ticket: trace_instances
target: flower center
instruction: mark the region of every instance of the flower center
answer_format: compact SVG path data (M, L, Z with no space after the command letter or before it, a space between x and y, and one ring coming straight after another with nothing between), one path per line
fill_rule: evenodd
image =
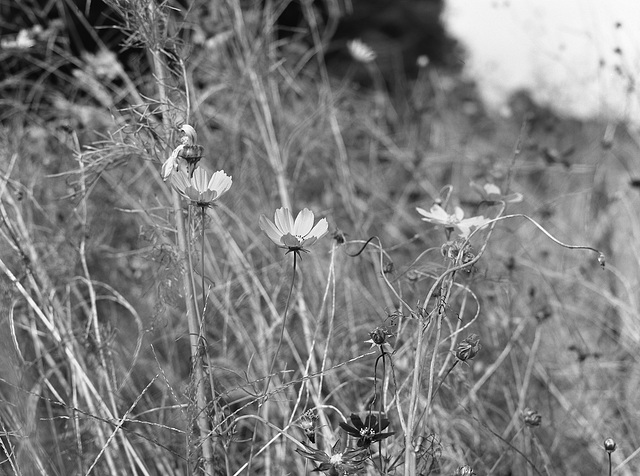
M334 464L338 464L342 463L342 458L343 454L341 453L336 453L330 457L330 463L336 465Z

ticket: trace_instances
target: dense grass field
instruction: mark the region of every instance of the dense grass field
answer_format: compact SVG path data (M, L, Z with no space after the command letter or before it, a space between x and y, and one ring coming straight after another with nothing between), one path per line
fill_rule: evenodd
M583 122L560 117L518 93L503 116L488 114L471 84L452 71L420 59L417 76L388 75L366 44L352 44L350 62L336 74L322 59L332 21L303 2L304 29L282 39L274 30L279 4L244 8L232 0L185 10L176 4L113 0L130 54L117 56L114 51L79 52L56 20L3 40L0 57L6 73L0 82L0 345L0 472L7 475L303 475L315 471L329 475L640 475L639 349L640 135L625 123Z

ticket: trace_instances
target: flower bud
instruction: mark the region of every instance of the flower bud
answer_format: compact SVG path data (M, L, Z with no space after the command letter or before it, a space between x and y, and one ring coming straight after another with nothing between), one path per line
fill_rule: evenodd
M604 442L604 448L608 453L612 453L616 450L617 446L616 442L611 438L607 438Z
M479 336L476 334L471 334L458 345L456 352L456 358L461 361L465 362L475 357L481 348L479 341Z

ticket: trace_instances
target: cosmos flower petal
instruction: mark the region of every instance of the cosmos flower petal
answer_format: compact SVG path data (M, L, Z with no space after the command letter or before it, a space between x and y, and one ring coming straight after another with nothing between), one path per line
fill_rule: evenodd
M454 225L458 231L459 236L464 238L468 237L472 230L483 225L489 221L481 215L480 216L472 217L462 220Z
M282 236L280 240L282 244L286 247L291 249L295 249L302 248L303 244L298 238L290 233L287 233Z
M180 152L184 146L180 144L172 153L168 159L164 163L162 167L162 176L164 181L170 176L172 172L177 171L178 167L178 156Z
M354 413L350 414L350 419L354 426L355 427L359 430L365 427L365 425L361 418L358 414Z
M275 224L283 235L289 233L293 233L293 218L288 208L283 207L276 210L275 215Z
M199 192L199 196L197 200L196 201L200 203L209 203L213 202L217 197L218 199L218 195L217 191L213 190L206 190L202 192Z
M429 211L427 211L421 208L417 207L416 210L423 216L425 221L437 224L445 225L449 224L450 217L442 207L438 204L434 204Z
M273 223L272 221L268 219L265 215L261 215L259 219L259 224L260 228L264 231L272 242L279 246L282 246L282 233L278 229Z
M312 236L303 240L302 241L300 245L302 249L303 248L304 248L312 246L317 240L317 238Z
M191 185L190 180L187 173L183 171L178 171L178 172L171 174L171 183L179 192L183 193Z
M208 184L207 188L210 190L214 190L218 193L216 199L227 191L228 191L232 184L232 178L225 173L223 169L220 171L216 171L212 176Z
M490 183L486 183L483 188L485 193L489 196L493 195L497 195L500 196L501 194L500 188L494 184Z
M503 197L503 200L508 203L517 203L522 202L523 198L523 194L516 192L512 193Z
M318 221L318 222L311 230L307 235L309 237L316 237L314 238L319 239L327 233L328 229L328 221L324 218Z
M205 169L199 167L194 170L191 180L193 185L198 192L203 192L207 190L208 183L209 179L208 174Z
M295 220L292 233L297 236L303 237L307 236L313 227L314 215L308 208L304 208L303 210L299 212Z
M464 212L462 209L462 208L456 206L454 209L454 214L451 221L456 222L457 222L461 221L464 217Z
M185 123L180 130L184 134L181 141L184 145L188 145L192 146L197 144L197 133L193 127Z

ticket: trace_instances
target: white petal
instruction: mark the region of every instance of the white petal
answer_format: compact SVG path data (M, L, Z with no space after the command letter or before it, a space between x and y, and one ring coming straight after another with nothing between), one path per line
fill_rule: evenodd
M488 183L484 185L484 191L485 191L487 195L501 195L501 192L499 188L494 184Z
M192 184L198 192L203 192L207 190L209 180L209 176L206 170L201 167L197 167L193 173L191 180Z
M328 229L328 223L325 217L318 222L308 234L307 236L310 237L314 237L317 239L321 238L323 236L327 233Z
M185 134L181 140L185 145L197 145L197 133L193 127L185 123L180 130Z
M416 207L417 212L423 216L427 218L433 218L433 215L429 212L419 207Z
M227 191L228 191L231 186L232 182L232 178L223 171L216 171L212 176L208 184L207 188L210 190L215 190L217 193L217 197L219 197Z
M171 175L171 182L175 189L182 194L184 194L186 189L190 187L191 183L189 178L186 172L182 171L178 171Z
M293 218L290 212L287 208L282 207L276 210L275 215L275 225L282 232L282 236L288 233L292 233L293 229Z
M261 215L259 219L259 226L276 245L283 246L281 241L282 235L273 223L265 215Z
M172 152L170 156L164 163L162 167L162 175L164 181L170 176L172 172L177 170L178 162L177 163L179 152L183 149L184 145L180 145L175 148Z
M170 158L165 161L162 167L162 171L161 172L163 180L167 180L173 171L175 167L176 163L172 155Z
M449 220L449 216L446 212L440 205L436 204L435 204L431 207L430 212L433 216L434 219L441 221L445 223Z
M306 208L299 212L295 220L292 233L293 235L303 237L307 236L313 227L314 215L309 209Z
M458 222L462 220L464 216L464 212L461 208L456 206L454 210L454 214L452 217L454 222Z

